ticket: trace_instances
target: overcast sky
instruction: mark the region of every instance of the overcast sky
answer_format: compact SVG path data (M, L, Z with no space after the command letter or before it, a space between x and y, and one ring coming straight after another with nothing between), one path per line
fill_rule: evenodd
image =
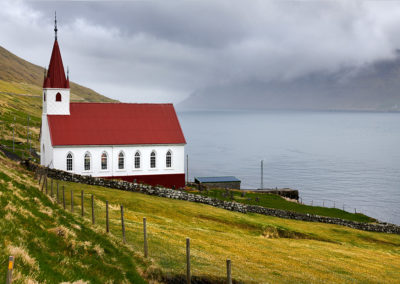
M332 73L345 67L359 68L378 60L394 58L396 49L400 48L400 1L249 1L219 0L178 1L34 1L0 0L0 45L21 57L41 66L48 66L54 35L53 28L54 11L57 10L59 42L65 67L69 66L71 80L91 88L109 97L126 102L179 102L195 91L213 86L236 84L241 82L289 80L316 72Z

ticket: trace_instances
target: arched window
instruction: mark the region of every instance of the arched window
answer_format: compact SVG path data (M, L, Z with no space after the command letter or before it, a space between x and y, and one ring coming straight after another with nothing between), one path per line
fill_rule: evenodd
M73 169L73 158L71 153L68 153L66 159L66 167L67 171L72 171Z
M91 168L91 157L89 152L86 152L84 158L84 169L85 171L89 171Z
M122 151L119 153L118 160L118 169L123 169L125 168L124 161L124 153Z
M150 156L150 167L152 168L156 168L156 155L155 151L153 151Z
M108 157L106 152L103 152L101 156L101 169L103 170L107 170L108 164Z
M57 102L61 102L62 101L62 97L60 93L57 93L56 96L56 100Z
M169 168L172 166L172 156L171 151L168 151L166 154L166 167Z
M134 161L134 165L135 169L139 169L140 167L140 154L138 150L135 154Z

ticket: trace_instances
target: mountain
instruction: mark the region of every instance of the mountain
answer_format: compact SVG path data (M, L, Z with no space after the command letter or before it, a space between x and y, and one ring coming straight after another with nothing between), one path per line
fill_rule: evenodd
M14 93L12 92L20 93L21 89L25 91L28 86L34 95L41 95L43 81L44 71L43 67L37 66L13 54L4 48L0 46L0 82L0 92ZM78 101L99 102L111 102L115 101L97 93L90 89L70 81L71 93L72 100ZM5 81L15 87L14 88L6 87L9 84L5 84ZM25 87L20 88L21 85Z
M314 73L291 80L269 81L251 80L216 86L210 86L195 92L177 107L185 109L275 109L298 110L334 110L377 111L400 111L400 52L396 59L380 61L357 68L343 68L339 71L332 73Z
M28 115L29 117L29 143L33 149L38 149L39 145L39 135L41 122L42 104L42 99L41 99L44 70L42 67L35 65L13 54L0 46L0 135L0 143L8 147L12 147L13 135L15 138L15 150L18 152L25 151L25 156L29 148L27 144L27 137ZM113 102L113 100L101 95L90 89L70 81L71 93L71 101L101 102Z

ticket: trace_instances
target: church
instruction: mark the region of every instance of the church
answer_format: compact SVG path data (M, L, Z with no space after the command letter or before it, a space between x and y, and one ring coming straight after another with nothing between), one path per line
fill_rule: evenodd
M65 75L63 63L57 38L57 23L55 20L55 38L49 66L43 82L42 113L42 121L40 137L41 154L40 159L41 165L81 175L114 179L120 179L132 182L134 181L147 184L179 188L185 186L184 157L184 148L186 141L173 105L169 104L123 103L82 103L70 102L69 74Z

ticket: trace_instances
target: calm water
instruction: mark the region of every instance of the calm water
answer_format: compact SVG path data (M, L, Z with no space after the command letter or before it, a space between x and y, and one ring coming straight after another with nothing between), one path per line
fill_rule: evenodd
M264 187L274 188L287 187L299 189L303 202L332 207L335 206L352 212L356 209L380 220L400 224L400 114L394 113L326 112L231 111L213 112L182 112L178 114L187 142L186 152L189 156L189 176L192 181L194 176L208 176L233 175L242 180L242 188L260 188L260 160L264 160Z

